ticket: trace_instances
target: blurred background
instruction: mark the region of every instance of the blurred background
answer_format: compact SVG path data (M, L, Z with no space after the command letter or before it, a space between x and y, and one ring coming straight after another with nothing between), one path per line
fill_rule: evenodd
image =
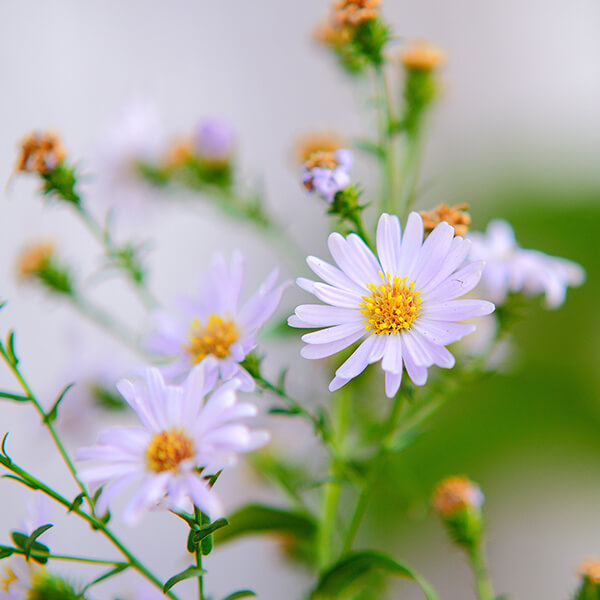
M444 71L444 93L433 115L426 151L419 208L429 208L441 202L469 202L476 230L498 215L512 222L521 245L576 260L587 269L585 287L570 291L564 308L555 312L536 310L517 329L511 366L504 374L489 376L452 400L408 450L388 465L361 536L378 536L389 550L428 577L446 600L474 599L469 571L427 506L432 487L440 477L463 472L480 483L486 494L491 572L497 589L515 599L567 599L576 585L575 568L583 557L600 554L600 316L597 309L600 266L600 4L595 0L542 0L491 2L472 0L384 1L383 14L405 40L425 38L446 49L450 60ZM156 103L168 132L184 134L203 116L229 120L237 132L240 170L264 187L269 208L306 252L323 256L328 225L321 202L303 193L293 155L294 142L301 134L316 129L336 130L348 137L359 136L372 126L367 90L341 73L332 58L312 41L313 28L329 9L326 0L278 1L68 2L0 3L0 184L10 180L18 141L34 127L60 130L70 155L85 170L106 127L132 98L147 98ZM33 238L56 238L62 254L86 273L98 263L98 248L65 207L44 207L32 178L17 178L1 191L0 296L10 301L0 316L1 331L15 327L24 369L35 389L50 404L62 386L91 365L132 363L106 335L42 293L16 284L14 262L20 246ZM249 225L231 221L206 204L169 198L164 207L123 220L122 235L155 240L150 257L152 287L167 305L181 292L192 292L214 250L245 249L253 286L281 259ZM265 600L299 596L311 582L280 555L276 541L246 539L216 551L209 560L208 589L218 595L249 586ZM32 470L63 486L71 485L24 407L2 404L0 431L10 431L9 452ZM123 535L165 578L185 565L184 528L164 515L151 515L138 530L123 530ZM325 385L324 378L314 381L316 369L298 357L299 339L276 343L277 358L268 361L269 371L291 362L290 385L303 398ZM95 298L141 329L145 320L124 284L89 285ZM72 518L58 517L53 550L67 552L91 543L101 556L111 550ZM228 509L251 499L274 499L245 468L224 479L222 493ZM6 480L1 487L0 533L14 528L23 511L24 490ZM99 599L123 589L136 592L137 581L124 577L94 590ZM367 157L353 171L368 190L378 171ZM311 441L302 426L287 422L275 425L298 437L299 456ZM103 422L93 415L88 438L71 440L72 446L91 443ZM279 311L284 317L303 295L292 290ZM395 523L379 523L376 516L382 507L394 507ZM420 597L418 590L405 585L398 589L406 600ZM299 270L282 263L285 276L294 277ZM9 389L11 378L2 370L0 385Z

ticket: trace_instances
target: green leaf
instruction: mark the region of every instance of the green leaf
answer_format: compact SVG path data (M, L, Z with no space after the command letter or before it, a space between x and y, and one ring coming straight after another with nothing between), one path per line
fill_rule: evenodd
M48 561L49 548L46 546L36 541L34 535L38 537L49 527L45 526L37 529L29 536L19 532L11 532L11 537L17 547L25 552L25 556L28 560L33 551L36 555L32 557L37 563L46 564ZM40 533L36 533L41 529L44 529Z
M80 507L83 502L85 495L82 491L81 493L77 495L71 504L67 512L69 513L75 510Z
M0 546L0 559L6 558L14 554L15 550L15 549L10 547L4 546Z
M244 598L252 597L256 597L256 593L251 590L240 590L225 597L223 600L236 600Z
M81 589L80 593L80 597L83 597L83 594L93 586L118 574L127 569L130 565L127 563L123 563L118 565L94 579L94 580L87 584Z
M14 347L15 339L15 334L14 330L10 330L7 337L6 346L6 351L11 364L15 367L19 364L19 360L16 355Z
M7 474L2 476L2 478L12 479L26 486L33 490L37 490L40 488L36 484L18 476L11 474ZM10 459L2 458L4 459L0 459L0 462L8 462L10 465Z
M57 418L59 405L68 391L75 385L75 381L66 386L59 395L52 407L48 412L44 418L44 423L51 423Z
M314 520L306 514L263 505L254 504L243 507L229 516L229 527L222 529L215 533L215 539L216 543L229 541L244 535L261 534L270 533L287 535L302 540L314 540L317 528Z
M163 592L166 593L175 585L180 582L187 579L192 578L198 577L202 575L206 572L205 570L196 566L191 566L186 569L170 578L163 586Z
M193 549L189 552L195 552L195 546L200 543L203 539L212 534L217 530L228 525L227 519L222 518L213 522L199 528L199 529L190 531L190 535L188 539L188 551L191 543Z
M369 140L363 139L353 139L353 145L359 150L366 153L376 157L379 159L385 159L385 151L381 147L381 146Z
M0 391L0 398L3 398L19 402L26 402L30 401L30 397L20 394L3 391Z
M364 576L374 571L380 571L387 575L410 579L416 582L421 588L427 600L438 600L436 593L430 585L407 567L399 563L387 555L376 551L363 551L350 554L343 558L321 576L319 583L311 595L312 600L338 599Z
M297 415L301 413L301 409L299 408L274 407L268 410L269 414L275 414L293 416Z

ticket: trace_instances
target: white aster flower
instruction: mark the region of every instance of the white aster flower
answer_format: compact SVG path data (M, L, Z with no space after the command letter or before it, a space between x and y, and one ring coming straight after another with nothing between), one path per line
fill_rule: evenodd
M157 368L147 368L145 382L122 380L118 385L118 389L140 420L142 427L115 427L101 432L96 446L80 449L78 459L98 461L99 465L83 469L81 477L92 486L105 486L97 502L98 513L104 512L114 497L128 486L138 487L123 512L123 520L130 524L138 521L146 510L161 507L174 510L186 510L191 503L213 518L223 513L220 502L203 477L234 463L238 454L250 451L265 444L269 438L268 432L251 430L239 420L254 416L257 411L253 404L238 401L236 392L240 385L236 378L216 388L209 397L205 397L215 385L216 370L209 368L208 361L193 369L183 385L167 385Z
M127 208L136 210L146 206L154 190L143 178L139 170L139 164L144 163L154 165L160 160L165 148L165 138L157 109L152 103L146 100L137 99L128 104L117 117L106 129L98 145L94 163L94 175L91 193L98 202L113 208Z
M289 326L305 328L326 328L302 336L307 345L300 352L305 358L316 359L327 357L363 340L357 349L337 370L329 388L334 392L362 372L368 364L380 361L385 374L385 389L387 397L393 397L399 389L404 365L411 380L417 385L423 385L427 379L427 368L433 365L451 369L456 360L445 347L473 331L475 326L460 321L492 313L494 306L490 302L473 299L458 299L476 286L481 276L484 262L464 263L470 247L470 242L454 234L454 229L445 222L439 224L423 242L423 221L418 213L412 212L403 236L398 218L387 214L381 215L377 230L377 257L359 236L351 234L345 238L338 233L330 234L328 242L329 249L339 269L311 255L307 260L308 265L325 283L299 278L297 284L328 305L300 305L289 320Z
M0 567L0 600L27 600L31 594L36 576L42 569L32 561L27 561L21 556L14 556L8 561L4 562Z
M177 378L187 373L195 365L210 356L217 360L210 362L219 372L221 379L225 381L233 377L240 379L242 391L252 391L255 386L254 380L240 364L257 345L257 333L274 312L279 304L285 284L277 286L278 270L273 270L254 295L246 303L241 304L240 297L245 277L244 257L235 251L229 264L221 253L216 255L209 272L200 285L201 293L199 297L181 300L181 314L179 318L162 311L154 315L155 332L146 341L147 349L170 362L160 369L166 377Z
M503 220L494 220L489 223L485 233L472 232L467 236L473 243L470 255L471 260L483 260L487 263L481 280L481 294L497 304L503 304L510 292L520 292L529 296L544 295L546 306L551 309L557 308L564 303L567 288L581 285L585 279L585 271L578 263L562 258L548 255L536 250L529 250L519 247L512 228L509 223Z

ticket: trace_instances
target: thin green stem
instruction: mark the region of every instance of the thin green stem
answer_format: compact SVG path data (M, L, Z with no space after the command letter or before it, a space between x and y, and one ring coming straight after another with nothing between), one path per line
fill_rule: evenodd
M199 600L204 600L204 587L203 574L201 573L198 577L198 596ZM202 569L202 556L201 545L202 544L198 543L195 550L196 564L199 569ZM202 515L198 508L194 506L194 515L196 519L196 522L200 528L202 525Z
M382 208L386 211L393 212L395 208L398 194L398 185L396 159L396 148L394 136L394 125L395 121L387 79L382 65L375 65L375 87L377 96L380 146L383 153L382 158Z
M477 594L479 600L494 600L495 596L488 569L482 542L473 545L469 548L468 555L475 578Z
M163 584L125 545L108 527L104 522L94 516L87 513L40 480L35 477L17 465L7 455L0 455L0 464L21 478L27 485L33 489L38 489L73 513L86 521L92 528L101 532L121 553L126 558L128 563L140 574L162 591ZM166 595L173 600L179 600L175 594L169 591Z
M34 550L33 549L28 552L18 548L6 547L13 551L14 554L24 555L24 556L28 555L34 558L39 558L53 560L57 560L82 563L96 565L101 565L117 567L123 567L130 564L125 562L106 560L72 555L50 554Z
M342 553L346 553L350 551L359 528L367 508L373 487L378 477L384 461L397 430L402 413L403 402L401 391L394 398L390 412L385 422L386 423L381 444L373 458L364 482L347 530L344 539Z
M125 273L133 286L140 300L148 310L152 310L158 306L158 303L144 282L139 266L137 266L132 262L120 263L114 259L120 252L120 248L114 244L107 232L83 206L80 202L75 205L77 213L92 235L103 248L106 256L112 264L116 266Z
M330 563L333 557L333 536L337 514L337 509L341 492L341 484L339 480L340 472L339 464L344 461L337 457L343 454L345 437L347 432L350 404L351 399L349 390L341 389L335 399L335 422L332 434L332 444L336 451L330 458L328 478L324 488L322 517L318 533L318 564L321 569L325 569Z
M74 291L68 297L74 307L83 315L98 325L103 329L109 333L121 343L122 343L138 354L143 354L135 340L135 335L124 325L116 320L110 315Z
M421 142L421 137L419 127L413 131L407 131L406 136L405 151L400 169L400 190L397 208L398 214L402 222L404 222L415 199L415 193L418 181L420 166Z
M17 365L12 362L4 352L1 353L6 363L28 398L35 408L39 415L42 423L46 428L50 434L58 451L76 483L87 502L92 512L94 511L94 504L85 486L78 476L77 471L56 430L51 422L48 418L47 414L37 398L26 381Z

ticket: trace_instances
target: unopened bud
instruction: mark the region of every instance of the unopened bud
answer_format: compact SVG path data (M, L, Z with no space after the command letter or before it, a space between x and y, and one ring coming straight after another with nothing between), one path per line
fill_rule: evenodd
M20 151L15 170L32 173L36 173L44 175L56 169L65 158L65 152L60 139L57 134L48 131L42 132L34 131L27 135L20 143Z
M413 70L430 71L442 65L446 62L446 54L438 47L433 45L426 41L420 41L414 43L403 50L400 55L401 61L408 70Z
M17 273L20 279L29 279L38 276L41 271L50 263L54 252L54 243L51 241L41 241L32 244L23 249L17 260Z
M586 560L580 564L577 571L581 578L581 585L575 597L575 600L600 600L600 558L592 558Z

